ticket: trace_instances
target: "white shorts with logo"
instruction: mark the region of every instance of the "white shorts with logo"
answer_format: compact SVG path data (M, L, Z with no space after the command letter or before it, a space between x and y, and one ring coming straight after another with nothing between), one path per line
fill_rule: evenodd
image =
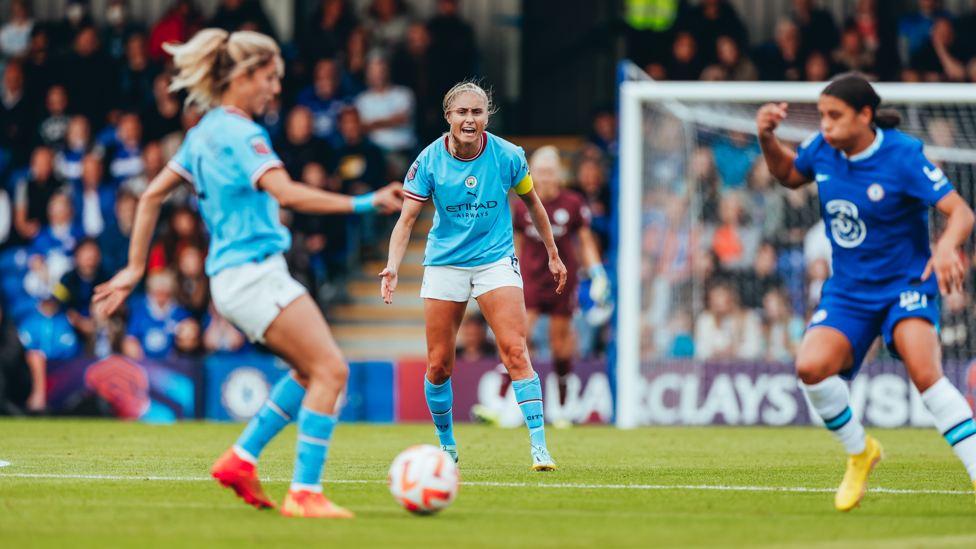
M280 253L268 257L260 262L254 261L223 269L211 278L210 285L214 306L221 315L238 328L253 342L265 343L264 335L267 328L284 308L307 291L304 287L290 276L284 256Z
M420 297L457 302L467 302L470 297L478 298L482 294L501 287L511 286L523 289L523 284L517 257L512 256L498 261L474 267L432 266L425 267Z

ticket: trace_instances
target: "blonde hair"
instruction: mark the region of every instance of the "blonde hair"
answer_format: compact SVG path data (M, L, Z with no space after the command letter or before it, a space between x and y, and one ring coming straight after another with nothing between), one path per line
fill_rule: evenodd
M491 90L482 88L479 84L473 81L464 81L457 84L448 91L443 100L442 104L445 118L448 118L450 112L453 108L454 101L462 94L468 92L474 93L480 96L486 102L486 112L489 117L497 112L497 108L493 102ZM446 134L448 137L450 151L452 155L457 156L457 145L452 134L449 130Z
M561 157L558 148L552 145L546 145L536 150L530 157L530 165L534 166L538 162L548 160L553 161L561 174L562 168Z
M267 35L251 31L238 31L230 33L221 29L203 29L185 44L166 43L162 48L172 56L177 73L168 89L172 92L187 89L186 107L196 103L204 112L218 105L224 92L234 78L241 74L250 74L272 62L276 64L279 78L284 74L284 65L278 44Z

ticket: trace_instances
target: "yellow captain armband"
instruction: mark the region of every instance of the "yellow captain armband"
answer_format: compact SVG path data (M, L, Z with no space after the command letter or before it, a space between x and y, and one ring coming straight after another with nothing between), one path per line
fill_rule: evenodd
M533 186L533 181L530 174L527 173L525 177L514 187L515 190L518 195L523 195L527 193L532 190Z

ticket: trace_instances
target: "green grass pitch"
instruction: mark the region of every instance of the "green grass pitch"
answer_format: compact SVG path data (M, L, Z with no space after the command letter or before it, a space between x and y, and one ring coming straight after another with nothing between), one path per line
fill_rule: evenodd
M207 548L278 547L336 548L389 547L504 548L629 547L751 547L856 548L976 547L976 503L965 471L934 430L882 430L872 432L886 445L887 457L872 476L871 487L905 492L868 492L860 507L845 515L834 510L832 489L839 483L845 461L842 449L825 430L813 428L650 428L624 432L609 428L580 428L546 433L559 469L556 473L532 473L526 431L464 425L457 427L463 485L455 504L437 516L415 517L402 510L391 498L384 481L392 457L411 444L437 441L430 425L386 426L342 425L336 432L325 476L327 481L326 494L358 514L353 521L285 519L276 512L250 509L207 477L211 463L237 438L242 426L191 422L168 426L100 421L4 420L0 422L0 459L12 464L0 469L0 548L63 547ZM292 468L295 429L292 425L264 451L259 471L269 491L280 503ZM819 491L693 489L719 486L815 489ZM119 477L123 478L61 478L57 475Z

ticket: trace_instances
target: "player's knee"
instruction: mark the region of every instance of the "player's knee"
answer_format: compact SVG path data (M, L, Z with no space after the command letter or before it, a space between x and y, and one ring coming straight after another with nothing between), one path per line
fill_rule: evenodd
M348 364L343 360L339 359L321 362L314 367L310 373L309 377L314 382L319 382L329 386L336 386L345 387L349 377L350 370Z
M808 358L800 356L797 360L796 365L797 371L797 375L801 382L807 385L813 385L821 382L830 376L829 371L829 366L822 361L815 358Z
M433 356L429 356L428 361L427 378L429 382L435 385L440 385L446 382L450 377L453 369L451 363L447 357Z

